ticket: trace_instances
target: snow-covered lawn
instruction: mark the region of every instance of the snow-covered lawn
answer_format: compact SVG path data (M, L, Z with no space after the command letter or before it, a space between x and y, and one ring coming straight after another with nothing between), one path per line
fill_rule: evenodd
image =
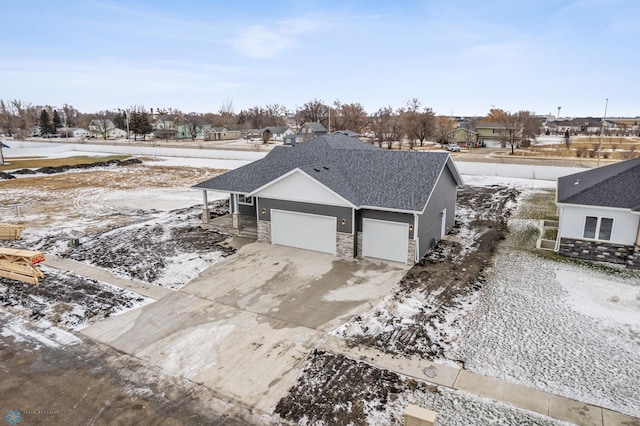
M640 416L640 281L637 274L611 275L593 268L586 270L583 266L549 260L504 245L497 255L487 283L472 313L461 322L462 333L448 357L464 361L465 368L481 373L635 416Z

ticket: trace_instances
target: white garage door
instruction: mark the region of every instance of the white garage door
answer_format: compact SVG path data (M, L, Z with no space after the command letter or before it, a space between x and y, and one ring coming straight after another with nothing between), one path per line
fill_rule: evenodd
M363 219L363 256L407 263L408 247L409 224L370 219Z
M272 243L282 245L311 250L333 254L336 255L336 218L332 217L286 211L278 210L271 210L271 239Z

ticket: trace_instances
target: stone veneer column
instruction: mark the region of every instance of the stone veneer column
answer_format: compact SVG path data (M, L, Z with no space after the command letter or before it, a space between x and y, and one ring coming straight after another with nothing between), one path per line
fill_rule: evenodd
M271 243L271 224L269 221L257 220L257 241L260 242Z
M337 232L336 251L336 256L343 258L354 258L354 240L353 235L349 233L345 233Z
M415 240L409 240L408 248L407 263L409 265L413 265L416 263L415 260Z
M362 257L362 243L363 241L362 234L363 233L358 231L356 234L356 242L357 244L356 257Z
M240 219L239 214L235 213L234 213L230 216L232 216L232 227L235 229L240 229Z

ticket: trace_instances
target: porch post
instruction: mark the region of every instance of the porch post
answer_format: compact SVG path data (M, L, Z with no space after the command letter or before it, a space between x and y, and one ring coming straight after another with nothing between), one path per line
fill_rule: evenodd
M235 229L240 229L240 222L238 202L238 194L231 194L230 205L231 214L232 218L232 227Z
M204 224L208 224L210 219L210 215L208 207L208 203L207 192L206 190L203 190L203 222Z

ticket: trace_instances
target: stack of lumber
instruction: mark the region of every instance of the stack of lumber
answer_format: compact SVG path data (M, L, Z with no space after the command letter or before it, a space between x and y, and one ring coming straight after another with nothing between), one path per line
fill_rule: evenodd
M40 252L0 247L0 276L3 277L33 284L39 286L39 279L44 278L44 274L35 266L45 260L44 254Z
M10 224L0 223L0 240L19 240L21 237L20 232L26 228L21 225Z

